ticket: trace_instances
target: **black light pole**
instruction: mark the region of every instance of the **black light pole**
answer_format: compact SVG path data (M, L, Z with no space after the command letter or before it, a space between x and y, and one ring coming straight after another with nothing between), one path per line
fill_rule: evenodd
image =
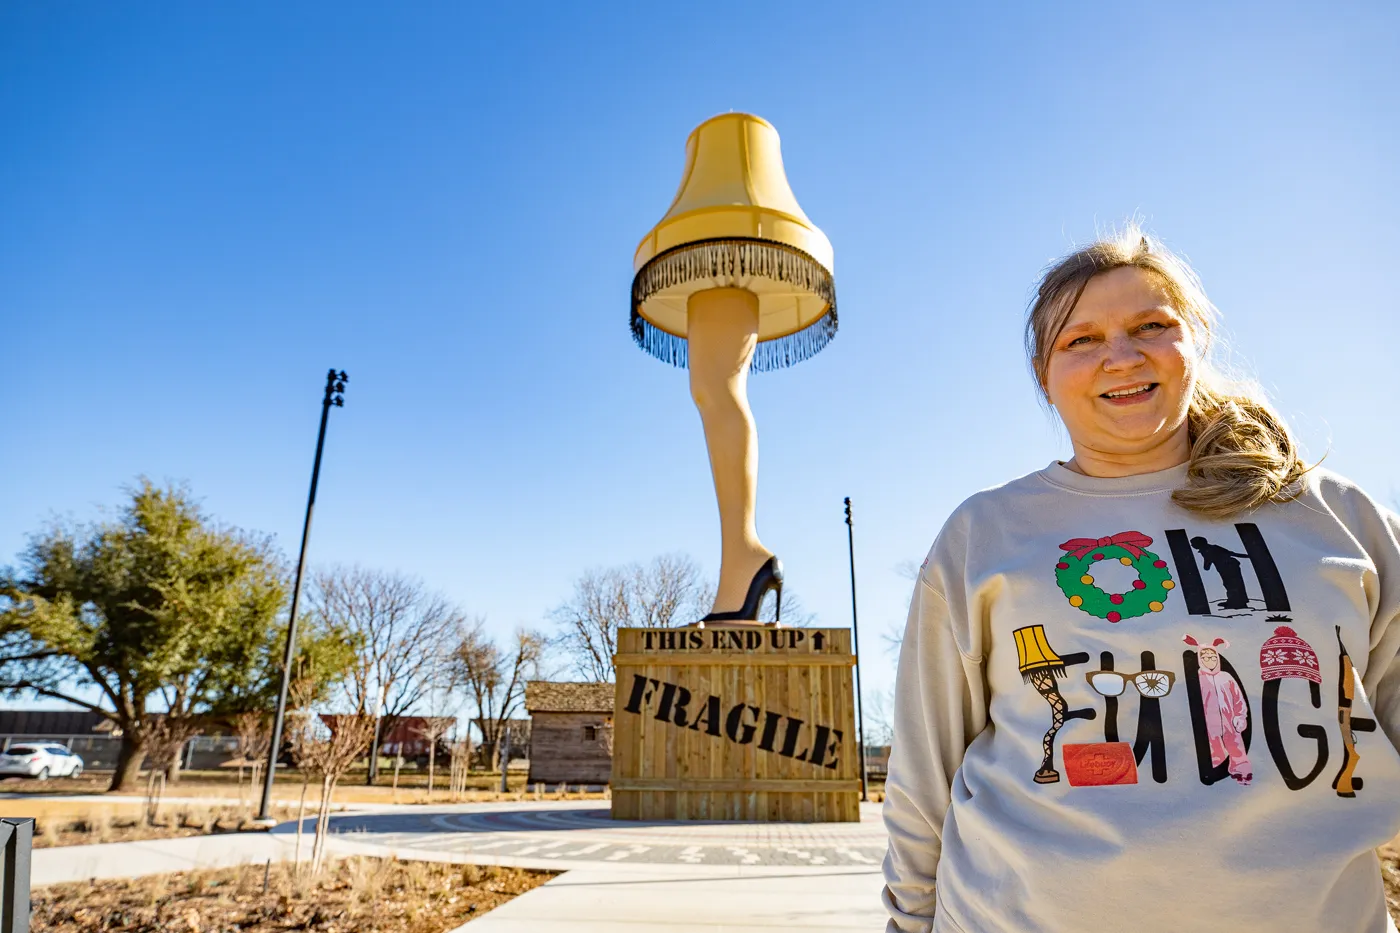
M374 730L370 748L370 756L367 769L367 786L375 786L378 774L378 760L381 748L382 695L375 697L374 720Z
M853 531L851 505L851 499L847 496L844 501L845 507L845 522L848 527L848 541L850 560L853 641L856 655L855 674L855 687L857 699L858 729L858 738L860 746L860 754L862 801L868 801L868 782L866 749L863 724L863 697L861 693L860 678L858 624L856 593L856 581L854 561Z
M310 486L289 617L289 624L279 692L270 742L263 789L257 823L271 824L270 810L276 764L278 760L292 665L295 656L297 612L300 594L328 418L330 407L343 407L343 396L348 378L345 372L331 369L327 375Z

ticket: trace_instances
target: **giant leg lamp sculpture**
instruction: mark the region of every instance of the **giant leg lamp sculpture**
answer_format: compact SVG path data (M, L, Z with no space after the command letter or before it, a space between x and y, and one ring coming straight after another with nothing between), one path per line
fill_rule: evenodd
M714 117L693 130L687 142L686 162L679 190L666 215L642 241L635 254L631 322L635 342L654 356L690 370L690 389L703 423L720 516L721 568L714 605L701 622L755 623L763 596L775 589L781 616L782 562L760 542L756 528L757 436L746 393L748 372L780 369L812 357L830 341L838 328L831 242L802 212L785 177L777 130L757 116L733 113Z

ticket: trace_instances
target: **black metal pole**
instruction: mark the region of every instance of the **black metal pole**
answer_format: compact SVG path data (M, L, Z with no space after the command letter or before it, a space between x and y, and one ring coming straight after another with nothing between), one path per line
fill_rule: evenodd
M374 730L370 750L370 756L367 771L367 786L374 786L377 780L378 764L378 758L380 753L382 717L380 713L380 708L376 706Z
M853 642L856 656L855 673L855 690L857 698L858 736L860 747L861 784L863 801L868 801L868 787L867 760L863 721L863 698L860 678L858 622L856 591L856 578L854 560L853 530L851 506L851 499L847 496L844 501L845 509L845 522L848 527L848 543L850 562Z
M31 880L32 842L35 820L31 818L4 818L0 823L0 837L3 841L3 891L0 895L0 933L29 933L31 916Z
M289 615L289 622L278 697L271 736L260 807L256 820L262 823L271 822L270 810L275 772L279 753L292 667L296 649L296 628L299 599L302 586L306 556L329 412L330 408L343 406L343 394L348 377L345 372L331 369L327 376L307 505Z

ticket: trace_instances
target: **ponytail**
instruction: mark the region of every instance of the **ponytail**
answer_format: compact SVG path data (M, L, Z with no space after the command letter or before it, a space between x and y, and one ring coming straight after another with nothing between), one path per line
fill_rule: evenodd
M1191 449L1186 485L1171 493L1175 504L1208 517L1222 519L1253 509L1268 502L1285 502L1296 498L1303 489L1301 481L1308 468L1301 459L1296 442L1284 421L1265 401L1249 392L1227 393L1211 388L1205 379L1198 381L1188 411L1188 427Z

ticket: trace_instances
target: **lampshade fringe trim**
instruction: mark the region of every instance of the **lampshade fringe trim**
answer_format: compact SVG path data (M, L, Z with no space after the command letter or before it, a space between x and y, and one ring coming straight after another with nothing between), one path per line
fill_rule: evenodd
M758 342L750 371L764 372L785 368L806 360L822 350L835 336L839 325L833 276L807 253L785 244L753 239L717 239L686 244L652 258L635 276L632 288L631 334L639 347L650 354L681 369L688 366L688 344L685 338L669 334L647 321L638 310L645 301L660 291L697 280L756 276L793 285L820 297L827 306L826 314L803 329L787 336Z
M1035 674L1044 671L1049 672L1053 678L1062 679L1067 676L1066 668L1063 664L1048 665L1039 665L1032 669L1022 671L1023 682L1027 683L1031 683Z

